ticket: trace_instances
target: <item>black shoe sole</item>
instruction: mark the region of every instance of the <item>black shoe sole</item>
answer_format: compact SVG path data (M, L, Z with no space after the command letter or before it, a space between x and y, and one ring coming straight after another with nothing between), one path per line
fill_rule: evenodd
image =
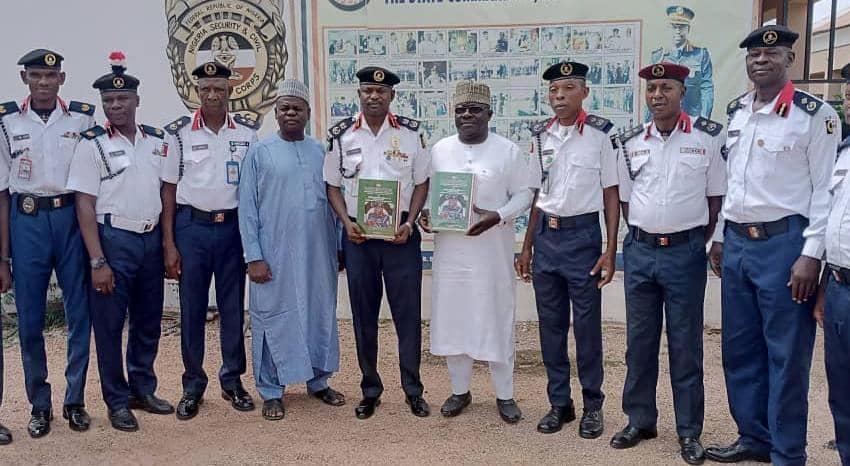
M124 432L135 432L139 430L139 429L138 425L131 427L124 427L116 426L115 424L111 424L114 429Z
M355 413L356 418L363 420L367 419L373 416L375 413L376 408L380 406L381 402L379 398L375 403L371 413L366 414L358 412L356 408Z
M636 441L630 444L616 444L613 442L610 443L610 446L615 449L627 449L632 448L636 446L643 441L657 438L657 433L654 434L640 435L636 438Z
M561 431L563 427L563 424L554 429L550 430L539 425L537 426L537 430L539 433L546 434L553 434Z
M601 429L597 432L591 432L583 431L579 430L579 436L584 439L595 439L601 437L604 432L604 428L602 429Z
M747 462L770 463L771 459L768 457L759 457L747 456L739 458L725 458L712 455L707 453L705 458L711 461L719 463L735 463L747 461Z
M462 406L455 411L445 411L441 408L440 412L442 416L447 418L459 416L471 403L471 398L469 398Z

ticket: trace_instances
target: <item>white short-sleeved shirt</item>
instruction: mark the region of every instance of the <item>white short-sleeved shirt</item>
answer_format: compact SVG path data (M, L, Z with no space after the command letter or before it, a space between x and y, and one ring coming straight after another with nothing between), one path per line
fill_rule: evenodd
M100 221L107 213L130 220L157 224L161 210L160 188L164 173L164 161L168 155L168 147L163 138L165 134L161 129L139 125L132 142L119 132L107 125L106 129L98 126L83 132L83 139L77 148L70 170L66 189L96 196L96 212Z
M616 153L610 141L608 133L613 125L607 120L601 117L589 115L582 111L574 126L561 126L556 117L552 119L542 128L534 128L540 137L533 148L533 156L537 157L542 170L549 173L538 196L537 207L547 213L559 216L573 216L603 210L603 188L607 188L618 184L617 162Z
M723 142L722 125L702 117L692 122L691 117L683 112L675 129L665 142L651 121L625 134L618 156L620 201L629 203L629 225L638 227L650 233L674 233L707 225L709 220L707 197L722 196L726 193L726 169L721 152Z
M228 114L225 123L216 134L205 125L201 110L197 110L192 116L185 116L167 125L164 130L168 133L166 140L170 152L165 161L165 181L177 185L176 199L178 204L190 205L200 210L208 211L226 210L236 208L238 204L238 183L242 168L242 162L248 151L249 147L257 141L256 131L244 120ZM183 166L182 179L180 175L181 150Z
M841 150L830 180L830 193L831 203L826 232L826 257L828 263L850 269L850 143Z
M30 108L30 97L26 97L19 107L15 102L0 104L0 117L2 121L0 140L0 189L9 188L11 193L24 193L42 196L50 196L67 193L66 186L69 168L77 145L80 140L80 133L94 125L93 114L96 106L80 102L65 103L62 99L58 99L56 107L45 123L36 112Z
M819 259L824 255L826 222L829 212L829 187L839 139L840 122L834 108L809 94L795 89L790 81L774 101L753 112L754 90L732 102L729 107L731 118L727 132L726 147L728 171L728 191L722 211L723 218L739 223L769 222L797 214L808 218L810 225L802 232L806 242L800 254ZM715 241L722 241L722 227L715 230Z
M329 185L342 188L348 213L352 218L357 216L357 186L359 178L393 180L400 180L400 204L402 211L408 211L414 187L427 181L429 177L430 153L424 146L423 141L418 132L419 122L389 113L377 135L370 130L362 114L357 114L354 118L341 121L329 130L332 146L325 159L324 168L324 179Z

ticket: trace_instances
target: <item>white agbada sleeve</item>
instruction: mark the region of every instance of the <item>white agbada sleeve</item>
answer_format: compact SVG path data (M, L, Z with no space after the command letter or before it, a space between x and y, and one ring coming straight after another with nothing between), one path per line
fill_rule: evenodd
M534 190L540 188L541 178L540 164L533 163L531 155L521 151L516 144L511 143L509 148L512 167L508 189L509 201L497 211L503 221L511 221L530 208L534 195Z

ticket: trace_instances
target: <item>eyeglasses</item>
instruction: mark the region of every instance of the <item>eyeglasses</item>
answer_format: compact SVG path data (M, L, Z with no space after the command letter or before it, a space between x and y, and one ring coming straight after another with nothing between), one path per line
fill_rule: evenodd
M454 108L455 114L458 116L462 115L467 112L473 115L476 115L490 108L489 107L479 106L459 106Z

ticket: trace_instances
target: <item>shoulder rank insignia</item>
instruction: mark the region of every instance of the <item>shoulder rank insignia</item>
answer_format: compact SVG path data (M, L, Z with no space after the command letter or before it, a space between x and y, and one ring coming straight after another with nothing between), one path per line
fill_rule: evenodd
M693 127L712 136L716 136L723 130L723 125L703 117L699 117L694 123Z
M328 129L328 134L327 139L329 152L333 147L333 139L339 139L346 130L352 126L354 120L353 117L349 117L339 121Z
M88 140L94 139L99 136L106 134L106 130L102 127L98 125L93 127L86 130L81 133L81 137L85 139L90 139Z
M11 101L0 104L0 117L19 112L19 107L15 101Z
M542 134L546 130L550 123L554 119L546 119L548 120L543 120L536 123L531 127L531 132L533 136L538 136Z
M256 131L261 125L261 122L257 120L253 120L245 117L239 114L233 115L233 120L238 123L251 129Z
M144 133L158 138L163 139L165 134L163 130L159 128L154 127L142 124L141 127Z
M626 142L634 137L643 133L645 129L642 124L632 128L628 130L618 132L613 135L611 139L615 148L621 148Z
M165 126L165 131L172 135L176 135L181 129L191 122L191 118L187 116L184 116L170 123Z
M730 120L737 110L741 108L740 99L746 95L746 93L735 98L727 104L726 112L730 119Z
M588 114L585 121L586 125L594 128L606 134L613 128L614 124L609 120L600 116Z
M70 101L68 107L68 111L84 114L90 116L94 115L95 110L96 106L91 104L75 101Z
M407 117L401 116L396 116L396 120L400 126L402 126L418 133L421 123L417 120L411 119Z
M817 112L823 104L823 101L809 94L802 91L796 90L793 99L795 105L802 109L811 116L817 113Z

